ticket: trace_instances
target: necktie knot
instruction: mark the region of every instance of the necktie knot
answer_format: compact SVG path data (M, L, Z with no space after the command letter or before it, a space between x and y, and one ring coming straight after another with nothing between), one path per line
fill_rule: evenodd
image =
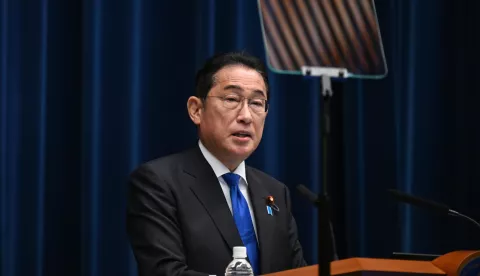
M240 178L240 175L233 173L227 173L223 175L223 178L227 184L231 187L238 186Z

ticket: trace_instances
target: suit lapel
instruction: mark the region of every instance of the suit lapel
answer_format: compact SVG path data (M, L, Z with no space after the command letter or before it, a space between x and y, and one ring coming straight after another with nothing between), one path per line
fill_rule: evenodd
M267 213L265 196L266 197L270 195L255 173L250 167L246 167L247 171L246 172L249 192L254 211L259 245L260 257L260 263L261 271L269 271L270 262L271 256L274 256L274 252L272 252L272 235L274 234L275 226L275 214L273 217Z
M187 160L185 163L184 171L187 175L187 180L191 189L202 204L213 221L231 251L234 246L243 246L242 242L233 218L218 180L213 170L201 153L200 149L197 147L187 154Z

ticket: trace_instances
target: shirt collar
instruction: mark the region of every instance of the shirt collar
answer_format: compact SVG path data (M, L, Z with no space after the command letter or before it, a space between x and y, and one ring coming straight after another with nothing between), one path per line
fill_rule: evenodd
M199 140L198 144L203 155L212 168L217 178L218 178L225 174L230 172L230 170L211 153L203 144L200 140ZM238 174L247 184L246 178L245 161L242 161L239 165L233 172L233 173Z

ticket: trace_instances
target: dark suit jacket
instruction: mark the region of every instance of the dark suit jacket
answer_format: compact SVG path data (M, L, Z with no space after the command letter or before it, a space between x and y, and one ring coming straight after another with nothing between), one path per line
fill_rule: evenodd
M189 150L151 161L140 166L130 176L127 212L127 231L137 263L139 274L143 276L207 275L209 274L224 275L226 266L232 259L232 247L243 245L230 210L217 178L198 147ZM246 166L246 173L250 198L252 203L257 227L261 274L285 270L306 265L301 247L297 238L296 224L291 212L289 189L283 184L259 170ZM271 194L280 210L271 216L267 214L265 197Z

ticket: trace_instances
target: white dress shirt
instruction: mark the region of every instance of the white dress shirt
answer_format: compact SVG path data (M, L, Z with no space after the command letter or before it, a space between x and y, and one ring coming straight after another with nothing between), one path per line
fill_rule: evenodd
M216 176L223 191L226 201L233 215L232 206L230 194L230 188L221 175L232 172L211 153L208 150L202 143L199 139L198 144L203 155L212 168ZM240 175L239 188L242 194L245 198L247 202L252 220L253 225L258 241L258 237L254 215L248 192L246 177L245 163L243 160L238 167L232 173Z

